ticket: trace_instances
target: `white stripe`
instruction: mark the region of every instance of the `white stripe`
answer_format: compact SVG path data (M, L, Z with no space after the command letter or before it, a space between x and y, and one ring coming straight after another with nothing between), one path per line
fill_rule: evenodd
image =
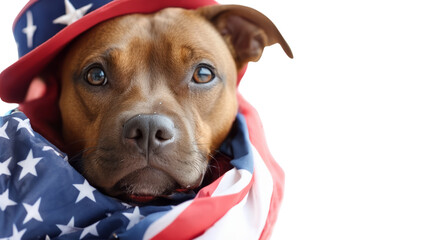
M273 182L272 177L269 171L256 149L252 148L254 154L255 172L255 180L249 193L241 202L229 210L226 215L217 222L202 235L196 239L259 239L260 236L264 228L270 208L271 198L273 190Z
M146 231L143 237L143 240L147 240L152 238L162 231L176 219L192 202L192 200L188 200L188 201L182 203L174 207L167 213L151 224Z
M252 174L247 170L243 169L237 170L235 167L224 174L218 186L213 193L212 196L222 196L235 194L241 191L247 186L248 186L252 178Z

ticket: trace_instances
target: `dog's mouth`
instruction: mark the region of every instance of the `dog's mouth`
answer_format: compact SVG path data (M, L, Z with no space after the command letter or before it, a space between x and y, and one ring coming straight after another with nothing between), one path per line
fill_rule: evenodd
M122 201L133 204L139 205L148 203L154 200L163 199L171 199L173 195L180 193L186 193L200 186L204 175L201 175L200 179L197 179L194 184L188 184L183 186L167 173L158 169L150 167L145 167L145 168L137 170L129 174L117 182L113 188L107 190L108 194Z
M125 193L118 196L116 197L119 199L125 202L138 205L146 204L156 200L164 199L165 200L170 200L174 197L173 196L179 193L184 193L188 192L193 191L193 189L179 188L177 188L170 192L171 193L167 193L160 195L156 195L134 194Z

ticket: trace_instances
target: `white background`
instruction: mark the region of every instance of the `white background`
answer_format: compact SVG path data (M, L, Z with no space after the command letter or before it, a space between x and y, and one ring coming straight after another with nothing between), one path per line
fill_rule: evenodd
M268 0L252 1L222 1L222 3L236 3L254 7L269 16L281 31L293 50L296 59L289 60L278 45L266 49L260 62L250 65L241 86L241 91L258 110L263 121L271 151L286 172L285 197L273 239L414 239L429 239L429 37L429 18L427 1L368 0L354 1L326 0L280 1ZM12 20L26 1L16 0L0 2L1 43L0 70L16 60L16 51L11 32ZM12 106L1 103L0 110L1 114Z

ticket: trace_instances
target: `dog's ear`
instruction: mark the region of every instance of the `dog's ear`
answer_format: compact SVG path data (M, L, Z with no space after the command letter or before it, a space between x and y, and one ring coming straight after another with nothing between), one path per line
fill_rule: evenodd
M230 49L237 63L237 67L240 69L245 64L250 61L258 61L262 54L264 47L277 43L281 45L285 53L291 58L293 58L292 51L276 27L266 16L254 9L248 7L237 5L215 5L211 6L205 7L199 9L200 14L211 22L223 37Z

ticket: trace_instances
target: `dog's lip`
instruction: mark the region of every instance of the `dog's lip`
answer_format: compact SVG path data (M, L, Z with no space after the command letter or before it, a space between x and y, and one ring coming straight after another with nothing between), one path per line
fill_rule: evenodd
M193 189L189 189L179 188L174 190L169 194L164 194L157 196L148 195L128 194L129 195L126 194L122 195L122 198L128 200L128 202L141 203L147 203L160 198L170 199L174 194L179 193L188 192L192 190Z
M179 193L184 193L192 191L200 186L204 177L202 174L201 179L198 180L198 184L193 185L181 186L176 183L174 187L170 189L166 189L163 193L159 194L138 193L132 192L129 190L131 185L127 183L118 182L113 189L114 194L113 195L114 197L126 202L138 204L145 204L157 199L171 199L172 196Z
M156 198L155 196L143 195L138 195L132 194L130 195L126 195L125 197L129 199L133 202L142 203L146 203L151 201L155 199Z
M172 194L167 194L167 192L163 194L158 194L138 193L132 193L125 189L127 188L123 186L122 190L115 190L116 194L113 196L125 202L135 203L139 204L140 203L146 203L158 198L162 198L170 195Z
M111 196L119 199L126 202L130 202L139 204L146 203L158 198L169 198L176 193L185 192L189 191L199 186L199 184L194 186L192 185L182 186L167 173L161 170L149 167L144 167L146 168L138 169L126 175L116 183L112 188L106 189L106 193ZM142 184L142 179L135 176L143 174L142 171L154 171L158 176L165 175L166 180L167 184L152 188L150 185L146 185ZM139 181L141 182L134 182Z
M188 192L193 191L194 188L177 188L173 190L160 195L137 194L136 194L124 192L115 196L115 198L119 199L119 200L133 204L133 203L137 205L149 203L155 200L160 199L172 199L172 196L179 193L184 193Z

